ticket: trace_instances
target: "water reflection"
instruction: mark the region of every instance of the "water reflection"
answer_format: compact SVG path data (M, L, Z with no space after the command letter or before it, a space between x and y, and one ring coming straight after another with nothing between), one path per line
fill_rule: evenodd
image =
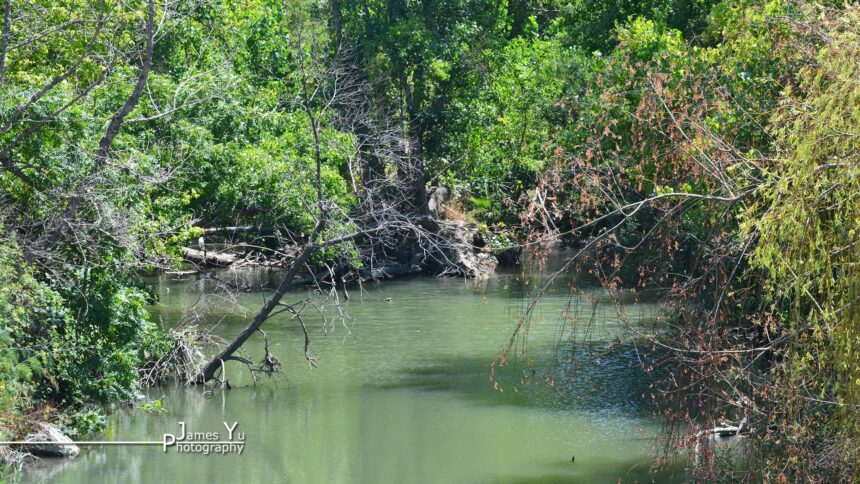
M27 472L27 479L56 482L326 482L413 483L488 482L663 482L681 477L671 473L649 474L652 438L656 430L646 394L648 379L635 363L635 349L616 342L623 325L614 306L601 299L600 290L584 290L571 297L567 288L577 279L572 276L560 279L535 312L525 353L516 353L490 378L490 368L524 308L524 295L531 294L541 281L503 273L477 286L462 280L422 278L367 285L364 292L354 291L345 307L350 317L349 332L341 327L323 329L321 318L308 317L313 339L311 349L321 368L310 370L302 356L303 337L295 322L283 315L266 323L273 351L285 365L282 376L254 387L241 365L229 364L226 371L232 384L246 386L206 396L200 388L174 385L151 389L146 398L164 398L167 415L146 415L139 409L118 409L105 439L152 439L174 430L179 419L198 429L222 429L223 421L237 421L248 442L242 456L163 454L160 448L106 447L90 449L73 461L42 465ZM206 322L218 322L217 332L228 339L237 333L277 279L277 272L252 271L215 274L252 289L231 300L201 297L216 285L211 279L152 279L161 301L152 311L166 324L173 324L188 307L199 306ZM627 307L631 319L652 319L658 308L652 303ZM262 355L261 342L254 339L246 351L255 360ZM299 290L289 297L308 297L307 291Z

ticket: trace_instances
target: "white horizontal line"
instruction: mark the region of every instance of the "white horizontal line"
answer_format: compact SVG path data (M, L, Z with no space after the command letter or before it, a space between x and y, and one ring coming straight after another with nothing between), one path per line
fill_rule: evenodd
M88 441L66 442L44 441L0 441L0 445L41 445L45 444L56 445L162 445L163 441Z

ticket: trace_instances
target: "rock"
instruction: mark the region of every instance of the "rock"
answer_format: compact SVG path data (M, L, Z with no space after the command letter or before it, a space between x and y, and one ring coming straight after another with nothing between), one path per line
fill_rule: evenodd
M487 277L494 271L498 261L492 254L485 251L474 243L484 241L476 225L460 222L447 222L441 234L449 241L450 245L445 256L440 258L444 262L438 271L439 275L454 276L459 276L482 279Z
M75 457L79 452L79 447L75 445L73 440L68 437L53 425L46 423L40 423L39 430L30 434L25 438L26 444L22 445L21 450L36 456L47 457Z
M439 214L445 202L451 198L451 194L450 190L444 187L430 187L428 194L428 208L430 212L434 217L438 217Z

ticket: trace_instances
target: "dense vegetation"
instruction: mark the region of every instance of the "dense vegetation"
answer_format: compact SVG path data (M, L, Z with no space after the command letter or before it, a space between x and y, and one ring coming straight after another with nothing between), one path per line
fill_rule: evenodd
M251 226L275 232L265 243L271 251L295 241L330 239L357 229L372 240L376 232L358 215L394 204L403 220L428 216L428 188L443 185L454 192L448 215L477 221L493 246L561 238L582 250L581 263L607 287L661 287L676 302L677 320L668 332L646 336L656 361L677 378L653 381L653 397L668 420L666 456L687 448L700 478L743 473L772 480L856 479L860 474L860 356L860 271L860 8L850 2L813 3L796 0L668 1L494 0L150 1L5 0L0 55L0 437L20 437L33 418L48 418L60 407L68 430L93 431L100 422L91 405L133 399L140 385L138 369L170 350L172 338L150 321L137 277L145 271L179 265L183 247L212 227ZM712 452L700 450L701 430L749 414L748 466L719 466ZM362 257L351 238L345 251L316 253L314 261Z

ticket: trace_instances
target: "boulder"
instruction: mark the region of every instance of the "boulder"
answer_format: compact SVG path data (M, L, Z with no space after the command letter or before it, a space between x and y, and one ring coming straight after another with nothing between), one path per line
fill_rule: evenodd
M438 217L445 202L451 198L451 194L450 190L444 187L431 187L428 191L428 207L430 214L434 217Z
M27 435L25 439L27 443L22 445L21 450L29 453L35 456L48 457L75 457L79 452L79 447L73 443L75 442L64 434L56 427L47 423L41 423L37 431Z
M440 275L455 276L460 276L480 279L488 277L494 271L498 261L492 254L484 250L486 243L476 225L458 221L446 222L441 234L449 242L449 247L445 254L439 258L442 262L441 266L437 271Z

